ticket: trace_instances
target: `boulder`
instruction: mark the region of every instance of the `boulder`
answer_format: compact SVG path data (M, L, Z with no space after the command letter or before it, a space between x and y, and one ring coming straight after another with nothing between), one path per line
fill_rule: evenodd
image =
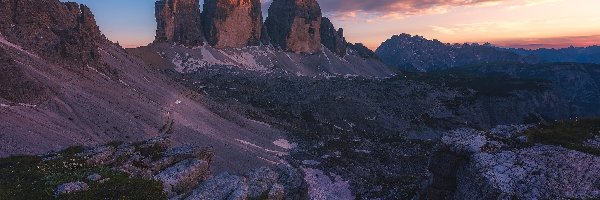
M157 28L155 42L163 42L174 43L189 46L196 46L200 45L204 42L199 5L199 0L160 0L155 3L155 15L157 24Z
M83 182L72 182L68 183L65 183L58 186L57 187L54 192L55 197L56 196L59 196L64 194L68 194L76 192L88 190L89 188L88 184L87 184Z
M272 44L286 51L289 51L297 53L306 53L310 54L318 52L321 50L321 35L320 33L322 13L319 5L316 0L274 0L271 5L268 11L268 16L265 22Z
M216 199L226 199L231 200L244 199L248 199L248 184L246 178L241 177L239 176L231 175L227 173L224 173L217 176L202 183L198 188L194 189L192 193L186 200L193 200Z
M92 181L98 181L102 179L102 176L96 173L95 173L93 174L92 174L86 177L87 180Z
M260 45L262 26L262 17L261 4L260 0L205 0L204 5L204 29L206 34L206 38L210 45L216 48L239 48L247 46L255 46Z
M209 164L207 161L195 159L187 159L176 164L166 169L155 176L154 175L154 179L162 182L163 184L164 190L169 196L173 196L177 194L184 193L191 189L200 181L204 180L209 174Z
M323 17L321 21L321 26L320 30L321 36L321 43L327 48L331 51L338 55L342 57L346 55L346 51L348 46L348 44L344 37L342 28L336 30L334 26L331 21L327 17Z

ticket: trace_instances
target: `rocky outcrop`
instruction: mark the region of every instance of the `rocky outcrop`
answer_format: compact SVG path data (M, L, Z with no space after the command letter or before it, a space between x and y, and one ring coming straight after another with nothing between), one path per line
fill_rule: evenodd
M540 145L515 151L505 151L494 153L487 153L475 154L470 162L463 170L459 171L455 199L573 199L595 199L600 198L600 157L555 146Z
M173 194L182 193L187 191L193 187L198 181L205 180L207 174L208 176L209 168L209 164L206 160L192 159L187 159L176 164L166 169L155 176L154 179L162 182L164 187L167 194Z
M175 43L190 46L196 46L202 44L204 40L201 21L199 5L199 0L160 0L155 3L155 15L157 24L157 28L155 42L162 42Z
M223 199L242 200L248 198L248 185L247 180L243 177L232 175L228 173L223 173L203 183L197 188L194 190L190 196L186 198L186 200L209 199Z
M215 48L239 48L247 46L255 46L260 45L262 26L262 17L261 4L260 0L206 0L204 3L204 10L203 14L204 20L204 29L207 41Z
M338 55L342 57L346 55L346 51L348 46L348 44L343 34L343 28L339 28L337 31L331 21L327 17L323 17L321 21L320 33L321 35L321 43L327 48Z
M499 126L488 132L478 131L470 129L459 129L449 132L443 136L442 147L433 157L429 168L433 176L429 186L422 195L421 199L595 199L600 198L600 157L593 155L556 146L544 145L528 146L518 139L522 135L526 126L520 125L518 126Z
M321 50L321 38L320 33L322 12L318 3L316 0L274 0L269 9L269 14L265 22L272 44L284 50L299 53L306 53L310 54L315 53Z
M107 41L101 33L89 8L80 4L69 2L63 3L56 0L4 0L0 2L0 33L10 42L21 45L25 50L33 52L43 56L47 59L59 63L75 64L82 66L86 64L90 65L99 62L100 58L97 45L98 43Z

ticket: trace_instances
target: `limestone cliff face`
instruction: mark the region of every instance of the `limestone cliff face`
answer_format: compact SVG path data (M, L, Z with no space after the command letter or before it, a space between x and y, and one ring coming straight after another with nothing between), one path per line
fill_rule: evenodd
M335 53L339 56L345 57L348 44L344 37L342 28L336 30L334 26L331 21L327 18L323 16L320 29L321 39L321 43L330 50Z
M262 17L261 4L260 0L206 0L204 4L204 28L208 42L214 47L219 48L239 48L247 46L255 46L260 44L262 25Z
M273 44L287 51L298 53L314 53L321 50L321 35L320 33L322 12L318 3L316 0L274 0L269 9L269 15L265 23L267 27L269 35Z
M199 0L160 0L155 3L155 13L157 24L157 28L155 42L165 42L181 44L189 46L196 46L201 44L204 40L201 24L201 20L199 6Z
M96 63L99 59L99 55L97 45L98 43L107 41L101 33L89 8L85 6L70 2L66 3L62 3L57 0L2 0L0 3L0 31L5 39L13 43L21 45L25 50L33 52L43 56L49 60L57 62L75 64L89 64Z

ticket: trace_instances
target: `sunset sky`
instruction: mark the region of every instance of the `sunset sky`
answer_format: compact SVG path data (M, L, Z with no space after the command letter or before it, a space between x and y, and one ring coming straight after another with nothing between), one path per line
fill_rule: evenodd
M344 28L347 40L354 43L361 42L373 49L392 35L402 33L416 34L450 43L477 42L489 42L499 46L533 48L546 47L589 46L600 43L600 0L594 0L319 0L325 15L331 18L336 26ZM103 32L110 39L126 47L145 45L152 41L155 33L154 8L154 0L74 0L91 7ZM270 0L266 0L263 5L265 16Z

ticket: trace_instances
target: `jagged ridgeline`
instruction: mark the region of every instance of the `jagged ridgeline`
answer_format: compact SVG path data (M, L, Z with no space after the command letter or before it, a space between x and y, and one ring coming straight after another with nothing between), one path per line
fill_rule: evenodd
M263 25L263 17L260 0L204 0L203 12L199 12L199 0L160 0L155 3L156 7L157 32L155 42L165 42L181 44L195 47L205 41L215 48L238 48L271 44L283 50L299 53L315 53L321 51L321 44L340 56L345 56L348 45L343 35L343 29L336 30L330 20L322 16L321 8L316 0L274 0L269 9L267 18Z

